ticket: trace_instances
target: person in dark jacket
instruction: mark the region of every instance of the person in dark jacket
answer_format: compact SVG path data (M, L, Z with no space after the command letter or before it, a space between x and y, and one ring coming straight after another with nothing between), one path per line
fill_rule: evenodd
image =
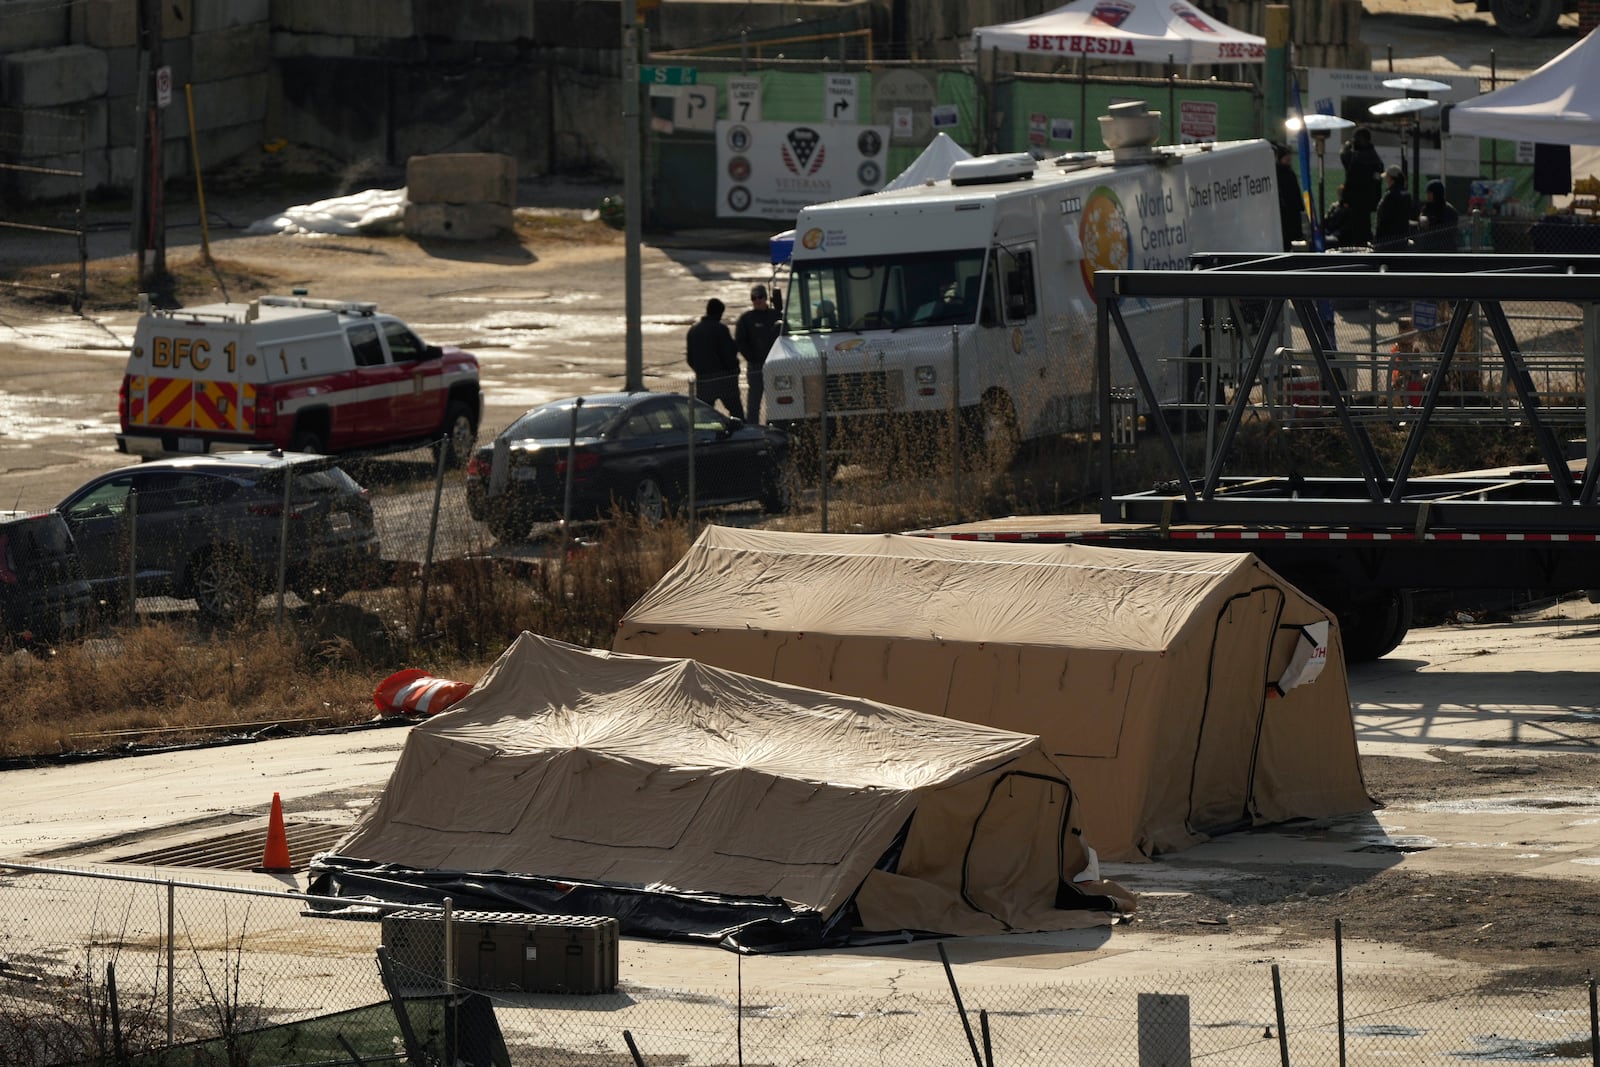
M1420 209L1419 230L1413 245L1419 250L1442 252L1459 251L1461 246L1458 224L1459 214L1446 198L1446 191L1443 181L1435 179L1429 182L1425 189L1424 201Z
M735 345L740 355L745 359L748 384L746 410L748 418L754 422L759 422L764 388L762 364L781 330L781 313L774 307L769 306L767 290L764 285L758 284L751 289L751 308L743 313L737 321L734 332Z
M1368 244L1372 238L1372 215L1380 200L1384 165L1373 144L1370 130L1363 125L1354 130L1352 141L1342 150L1340 158L1345 172L1345 187L1349 210L1343 226L1341 243L1347 247Z
M731 416L741 419L745 416L738 389L739 362L734 339L721 319L726 307L720 299L712 298L707 302L705 315L688 331L686 343L687 361L696 378L696 397L710 405L720 401Z
M1344 186L1340 185L1337 191L1335 204L1329 208L1321 223L1325 240L1342 246L1346 243L1344 234L1346 225L1351 213Z
M1292 164L1292 151L1287 145L1276 145L1276 178L1284 251L1293 251L1294 242L1305 239L1302 222L1304 211L1300 183Z
M1373 247L1381 252L1408 252L1408 243L1414 210L1412 198L1405 185L1405 175L1399 166L1390 165L1385 172L1386 190L1378 205L1375 231L1373 235Z

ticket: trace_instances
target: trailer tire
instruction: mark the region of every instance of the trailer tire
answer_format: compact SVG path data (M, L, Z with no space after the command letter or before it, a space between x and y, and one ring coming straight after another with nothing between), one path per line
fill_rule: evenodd
M1394 650L1404 639L1412 625L1414 608L1411 591L1406 589L1379 590L1368 597L1347 602L1338 612L1345 657L1348 664L1374 661Z
M1563 10L1563 0L1492 0L1490 6L1496 26L1509 36L1526 38L1547 36L1555 31Z

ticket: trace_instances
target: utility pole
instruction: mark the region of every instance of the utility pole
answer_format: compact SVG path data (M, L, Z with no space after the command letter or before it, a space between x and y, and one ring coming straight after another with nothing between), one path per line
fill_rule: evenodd
M139 62L138 110L135 149L138 154L131 244L137 254L140 289L171 299L171 282L166 263L163 157L164 137L163 109L171 100L171 72L163 60L163 13L160 0L135 0Z
M625 391L643 391L641 319L642 308L640 251L644 205L641 190L641 151L640 88L637 11L636 0L623 0L620 6L622 10L622 89L625 156L624 166L625 260Z

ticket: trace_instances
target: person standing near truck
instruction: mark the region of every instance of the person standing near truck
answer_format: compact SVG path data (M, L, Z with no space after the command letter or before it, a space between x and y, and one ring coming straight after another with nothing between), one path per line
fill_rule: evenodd
M1384 165L1372 142L1371 130L1364 126L1357 126L1354 131L1351 142L1344 147L1340 159L1346 175L1344 186L1349 211L1342 228L1341 246L1348 247L1368 244L1372 239L1372 217L1381 196L1381 179L1384 172Z
M744 411L740 399L738 385L739 362L734 340L725 324L721 320L726 306L720 299L710 298L706 305L706 313L688 332L686 342L687 361L696 379L696 398L712 406L719 400L732 417L743 419Z
M745 361L748 383L745 409L747 417L751 422L760 422L763 393L763 366L768 353L781 330L781 313L774 307L769 306L767 290L764 285L758 284L751 289L751 308L745 311L737 320L734 332L735 347Z
M1412 199L1405 186L1405 174L1399 166L1390 165L1385 173L1386 190L1378 206L1376 230L1373 241L1376 251L1401 252L1409 251L1411 225L1415 212Z

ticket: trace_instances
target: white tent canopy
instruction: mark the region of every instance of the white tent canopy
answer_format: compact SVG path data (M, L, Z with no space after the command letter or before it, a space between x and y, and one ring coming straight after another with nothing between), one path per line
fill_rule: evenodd
M1600 32L1593 32L1519 82L1456 105L1450 112L1451 133L1493 137L1514 141L1575 145L1600 145L1600 97L1594 90L1600 83Z
M1185 0L1076 0L1052 11L1021 20L973 29L975 50L995 49L1026 54L1158 63L1170 61L1182 65L1226 63L1260 63L1266 60L1266 39L1240 31L1209 16Z
M971 158L971 154L947 134L941 131L933 139L920 155L902 172L883 186L881 192L921 185L929 181L940 181L948 178L951 165L958 161Z

